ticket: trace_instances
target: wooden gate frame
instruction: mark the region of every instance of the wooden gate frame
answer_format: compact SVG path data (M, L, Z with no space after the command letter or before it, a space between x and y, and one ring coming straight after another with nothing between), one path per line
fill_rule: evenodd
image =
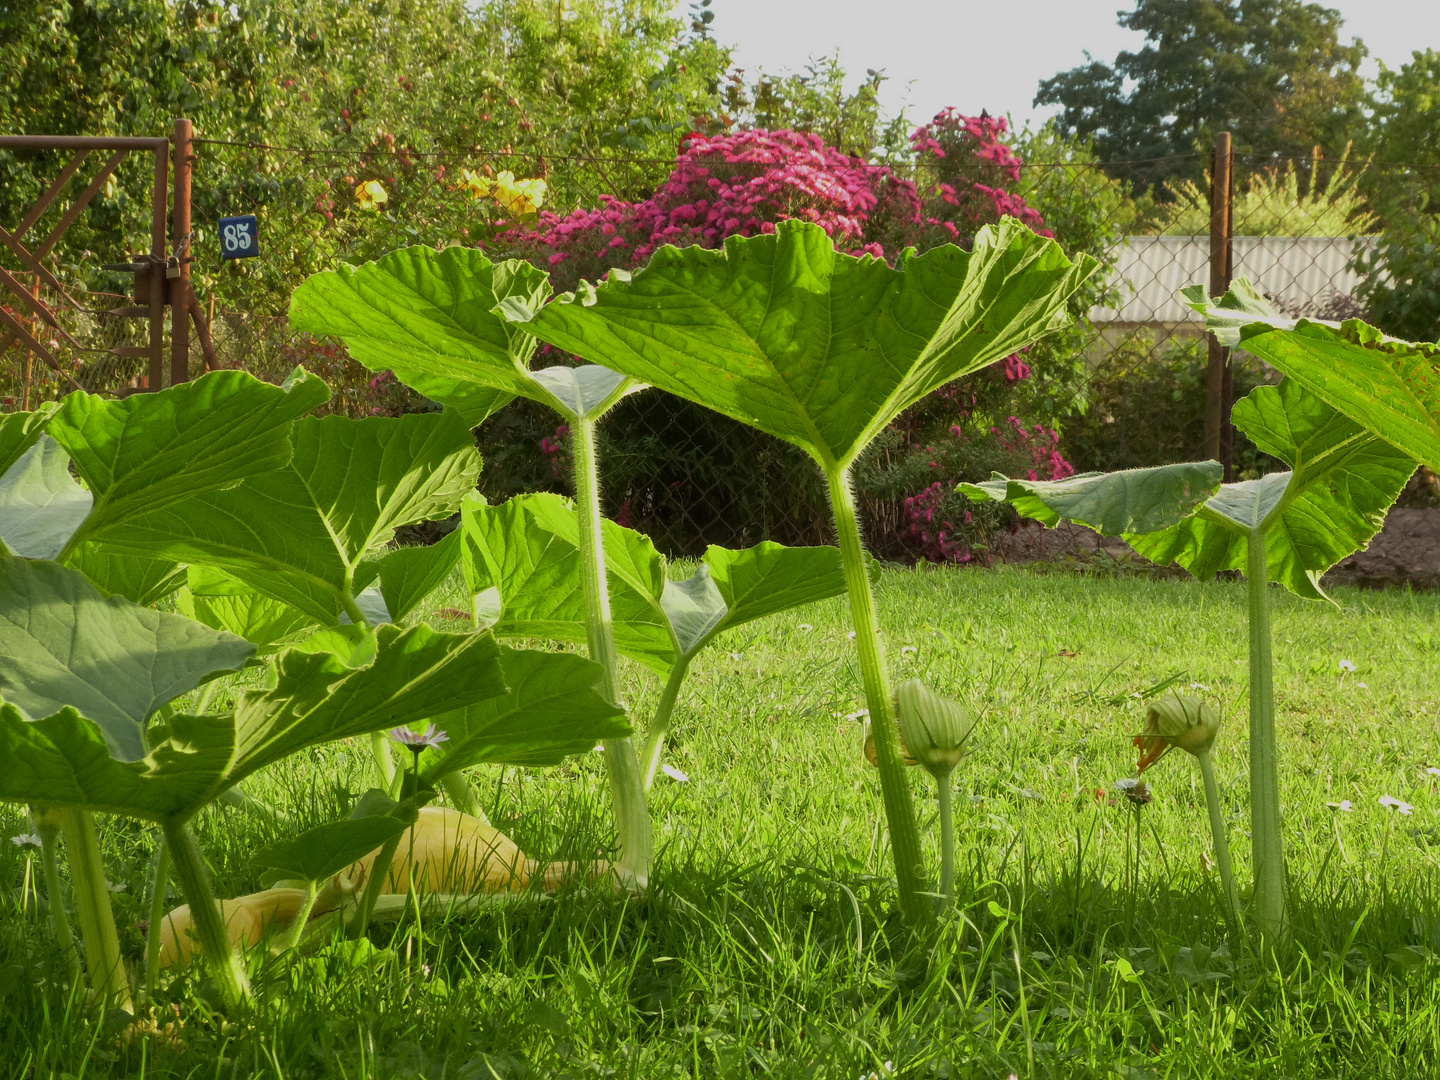
M84 309L44 265L45 258L131 152L151 153L154 161L150 252L108 267L136 274L136 297L144 296L145 304L114 309L115 316L148 318L149 340L145 347L121 346L109 351L118 355L149 358L147 392L161 389L164 379L164 308L171 307L171 385L189 380L189 322L194 319L208 371L217 366L207 327L191 283L191 179L194 156L192 122L184 118L175 120L173 137L0 136L0 149L73 151L73 155L55 180L10 233L0 226L0 244L36 276L36 290L29 290L9 272L0 267L0 286L79 351L84 349L57 321L53 308L39 297L39 285L45 285L72 309ZM32 249L21 241L70 183L93 151L111 151L108 159L46 237ZM83 388L47 347L18 320L0 308L0 355L18 340L77 389ZM174 152L174 184L172 193L170 164Z

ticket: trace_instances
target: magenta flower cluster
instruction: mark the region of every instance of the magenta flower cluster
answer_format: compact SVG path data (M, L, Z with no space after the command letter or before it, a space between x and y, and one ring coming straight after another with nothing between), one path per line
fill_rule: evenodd
M581 278L596 279L612 268L637 268L662 245L720 247L728 236L751 236L772 233L780 220L811 220L833 237L838 249L888 259L910 245L924 250L945 242L968 243L981 226L1008 213L1044 234L1044 218L1008 187L1018 180L1021 162L1002 140L1008 129L1004 120L964 117L951 108L915 133L914 145L923 188L884 165L875 165L826 145L820 136L788 130L751 130L715 136L692 132L681 141L673 172L652 197L635 203L603 195L599 208L580 208L564 214L543 210L533 226L518 225L497 238L497 246L520 253L553 272L558 287L569 287Z
M968 563L976 558L960 528L971 523L973 515L968 508L950 517L946 512L955 510L957 499L951 496L955 484L936 480L917 495L905 497L903 507L908 547L931 562ZM1027 425L1012 414L1004 426L990 427L990 433L1005 451L1016 456L1022 463L1028 455L1027 478L1033 480L1057 480L1073 475L1076 468L1059 452L1057 431L1042 424ZM950 427L949 434L962 443L970 441L960 424ZM925 448L937 459L945 457L943 445ZM933 469L943 469L942 460L930 460Z
M883 255L883 248L866 238L866 225L884 196L913 204L908 209L918 217L920 205L913 186L883 166L874 166L826 145L820 136L792 131L751 130L714 138L694 132L684 139L671 175L651 198L633 203L603 195L600 208L575 210L564 215L543 211L535 228L513 229L500 243L549 250L543 261L555 270L573 259L582 277L617 266L640 266L661 245L719 247L727 236L752 236L773 232L778 221L795 218L818 223L843 249L859 254Z
M941 482L936 481L917 495L904 498L904 510L910 544L929 562L969 563L975 558L968 545L955 539L953 535L956 529L952 522L943 518L937 522L937 516L942 514L946 500L946 492ZM968 525L973 515L967 508L963 515L963 522Z
M562 424L555 429L553 438L546 436L540 440L540 449L549 459L553 474L557 478L568 475L571 468L571 464L566 453L566 441L570 435L569 424Z
M990 432L996 436L1002 447L1009 452L1023 455L1027 453L1031 456L1031 466L1027 472L1027 480L1059 480L1075 474L1075 468L1058 450L1059 432L1040 424L1029 426L1012 414L1007 420L1008 428L992 427Z
M1021 179L1023 162L1003 140L1009 132L1008 121L983 113L978 117L966 116L948 107L911 135L929 219L957 239L973 235L982 225L1006 215L1016 218L1041 235L1052 236L1041 214L1010 188Z

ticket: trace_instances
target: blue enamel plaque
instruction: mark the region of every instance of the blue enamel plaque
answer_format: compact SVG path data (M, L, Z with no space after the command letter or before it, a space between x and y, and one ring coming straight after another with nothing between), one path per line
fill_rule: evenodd
M221 245L222 256L225 260L254 257L259 255L258 242L258 220L253 214L220 218L218 223Z

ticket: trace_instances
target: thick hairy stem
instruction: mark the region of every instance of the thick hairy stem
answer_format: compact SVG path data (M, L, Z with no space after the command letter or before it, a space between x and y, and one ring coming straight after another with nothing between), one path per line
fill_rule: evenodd
M297 914L283 945L282 951L288 951L297 947L301 941L305 928L315 904L318 893L317 883L311 880L307 885L307 893L306 898Z
M384 790L393 796L397 774L397 770L390 752L388 738L384 732L373 732L370 736L371 750Z
M384 883L389 874L402 834L397 834L383 845L372 864L352 927L352 936L358 939L364 936L378 900L384 890Z
M1197 755L1204 784L1208 814L1212 833L1212 842L1227 909L1226 918L1233 932L1238 934L1243 926L1243 922L1224 816L1210 750L1204 750Z
M42 844L42 869L47 891L47 899L56 938L65 955L73 986L79 986L84 974L79 952L66 910L64 893L58 870L58 851L56 842L60 829L57 811L31 807L31 817Z
M618 702L617 686L618 654L615 646L605 570L594 420L580 419L571 426L579 529L580 568L586 608L587 636L590 658L603 666L601 691L611 702ZM609 785L616 819L620 850L617 868L626 884L643 889L647 886L653 855L653 840L644 779L633 740L628 737L603 740Z
M943 898L942 907L947 910L953 902L954 890L954 831L951 776L947 774L942 777L937 777L938 789L937 796L941 834L941 863L940 892Z
M171 820L163 824L165 840L170 851L177 881L188 904L192 921L204 955L227 1003L233 1007L243 1005L250 997L249 984L239 955L231 946L219 905L210 884L198 844L187 825L182 822Z
M1255 886L1252 910L1258 927L1268 947L1281 947L1286 939L1285 872L1280 827L1279 785L1272 672L1269 584L1265 535L1257 528L1248 533L1247 585L1249 626L1250 788Z
M913 800L901 754L894 707L855 505L847 471L827 475L866 695L902 911L909 927L929 933L935 922L934 906L925 894L926 874Z
M77 809L61 811L66 850L76 902L76 914L85 946L91 986L102 1007L134 1011L127 974L119 951L118 938L93 814Z
M347 572L344 593L341 597L341 604L346 614L354 625L365 627L371 626L369 620L351 594L353 587L353 574Z
M166 894L169 877L170 861L168 845L162 836L157 848L152 883L149 920L146 947L145 988L146 996L153 1001L160 968Z
M454 807L464 813L480 820L486 824L490 824L488 817L481 806L473 788L462 772L456 771L441 776L436 781Z
M688 672L689 657L681 657L672 668L647 732L643 756L645 775L644 785L647 793L651 786L663 755L665 740L679 692Z
M193 708L193 715L204 715L220 683L220 678L213 678L204 685Z

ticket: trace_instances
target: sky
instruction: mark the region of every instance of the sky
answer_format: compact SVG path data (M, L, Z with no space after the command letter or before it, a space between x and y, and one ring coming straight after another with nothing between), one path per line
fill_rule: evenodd
M1109 63L1120 50L1139 48L1144 36L1116 26L1116 11L1134 9L1123 0L832 0L713 0L715 38L734 47L735 62L752 75L762 69L773 74L803 70L808 59L839 52L842 66L862 77L867 68L884 69L888 79L881 98L890 113L908 103L911 118L920 123L948 104L972 115L984 108L995 114L1009 114L1019 123L1042 120L1056 109L1034 109L1031 104L1040 80L1085 62L1084 52ZM1435 0L1327 0L1343 17L1342 38L1360 37L1372 52L1364 73L1373 78L1378 58L1394 69L1408 60L1413 49L1440 48L1440 3ZM684 14L692 0L681 0L677 7Z

